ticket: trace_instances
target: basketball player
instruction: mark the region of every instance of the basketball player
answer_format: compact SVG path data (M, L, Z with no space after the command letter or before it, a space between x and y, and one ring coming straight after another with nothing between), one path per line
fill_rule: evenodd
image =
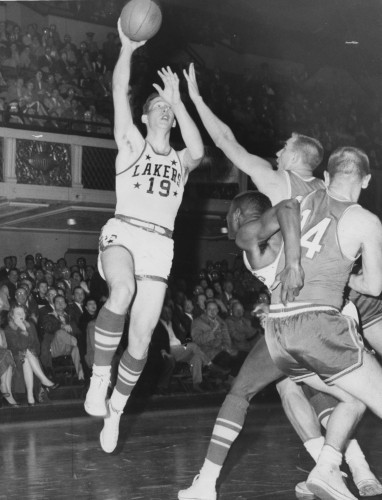
M266 339L271 356L279 368L297 381L302 381L316 389L331 393L340 400L329 419L325 441L316 466L308 477L307 486L317 496L327 498L354 498L344 484L339 468L342 458L342 451L359 416L360 401L382 419L382 395L380 391L382 380L382 369L372 354L365 349L355 327L355 321L340 314L344 288L348 280L350 287L360 293L378 295L382 289L382 270L380 266L382 255L382 227L378 218L356 204L362 188L367 187L370 177L368 157L357 148L340 148L331 155L328 164L330 182L328 191L321 190L306 196L301 205L302 219L302 262L306 277L305 284L297 304L285 308L276 289L272 296L272 303L266 326ZM357 274L349 275L355 259L362 254L362 270Z
M265 343L260 340L250 353L222 406L216 422L205 462L199 478L192 487L179 493L179 499L216 499L215 483L231 445L239 433L244 422L249 401L255 394L269 383L281 377L283 373L273 365ZM269 200L258 193L240 195L233 200L228 218L229 226L246 228L245 234L242 229L235 241L244 249L247 264L254 272L263 266L260 272L272 282L275 275L274 261L280 252L275 236L267 247L260 250L255 243L254 228L247 222L255 219L270 205ZM293 417L291 420L311 455L316 461L322 446L322 438L317 420L312 412L310 405L305 405L299 388L289 380L278 385L288 384L292 387L283 394L288 394L287 403L283 405L289 417L291 412ZM352 440L349 444L345 456L353 475L354 480L362 496L381 494L381 485L372 473L356 441ZM309 494L304 483L300 483L297 489L298 493ZM298 402L298 412L294 407L294 402ZM322 408L322 397L320 402Z
M273 205L280 201L300 195L302 196L316 189L324 188L323 181L314 177L312 172L322 163L323 153L322 145L316 139L294 133L286 142L284 146L277 154L277 162L278 170L274 171L268 161L250 153L237 142L231 129L217 117L205 103L200 95L196 79L194 65L191 63L188 74L185 70L184 75L187 81L189 94L206 129L217 147L221 149L234 165L249 176L259 191L267 195Z
M147 136L143 137L134 123L128 97L131 58L134 51L145 42L133 42L122 33L119 19L118 28L122 46L113 74L113 96L115 116L114 136L119 150L116 160L116 215L106 223L101 232L98 264L100 272L105 278L110 290L110 296L98 315L95 332L95 356L92 376L85 403L85 409L91 416L104 416L104 426L100 436L101 448L110 454L117 445L120 416L146 362L147 351L153 330L158 321L163 303L173 255L172 230L189 172L198 166L204 154L204 148L200 134L180 98L178 77L168 68L158 72L164 87L154 84L157 92L148 98L143 109L142 121L147 129ZM109 384L111 362L121 337L128 309L130 316L128 347L119 362L117 382L109 401L105 401ZM170 132L178 121L186 148L177 153L170 145Z

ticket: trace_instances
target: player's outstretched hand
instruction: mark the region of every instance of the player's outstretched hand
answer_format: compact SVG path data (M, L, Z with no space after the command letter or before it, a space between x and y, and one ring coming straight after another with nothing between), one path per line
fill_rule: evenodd
M302 267L298 264L294 265L286 265L284 269L279 273L275 281L275 285L271 288L273 289L281 283L281 302L285 305L289 302L293 302L298 295L304 284L304 272Z
M200 96L200 94L196 78L195 69L194 65L192 62L189 67L189 71L183 70L183 73L186 79L188 85L188 89L189 95L191 99L192 100Z
M162 98L168 103L172 106L175 106L181 102L179 87L179 79L176 73L173 72L168 65L167 68L163 68L157 72L164 85L163 89L157 84L152 84Z
M127 37L123 32L121 26L121 19L119 18L117 23L117 27L122 46L126 47L126 46L130 48L132 52L146 43L146 41L134 41Z

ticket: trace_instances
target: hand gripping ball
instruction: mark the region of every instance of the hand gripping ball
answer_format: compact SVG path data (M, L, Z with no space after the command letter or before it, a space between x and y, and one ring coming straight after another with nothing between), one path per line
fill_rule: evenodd
M130 0L123 8L120 15L122 32L129 38L134 41L141 41L150 39L159 31L162 21L162 13L158 3L154 0Z

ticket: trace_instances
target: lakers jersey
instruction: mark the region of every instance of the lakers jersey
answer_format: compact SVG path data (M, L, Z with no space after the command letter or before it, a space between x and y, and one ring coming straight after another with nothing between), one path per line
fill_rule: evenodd
M301 264L305 273L305 282L296 302L307 302L319 305L329 305L341 309L343 302L344 289L349 277L354 261L343 254L339 246L337 232L339 222L346 211L357 205L352 202L338 200L327 191L322 189L311 193L304 198L301 205ZM280 286L272 293L272 303L280 303ZM284 255L280 262L278 272L285 266Z
M300 177L296 172L290 171L284 171L287 180L288 190L288 194L287 198L295 198L298 196L304 196L313 191L326 188L325 187L324 181L315 177L305 178Z
M177 152L173 149L166 155L157 154L147 141L139 159L116 175L116 209L115 213L136 218L166 227L173 231L175 218L182 200L185 183L187 179L186 171L182 166Z

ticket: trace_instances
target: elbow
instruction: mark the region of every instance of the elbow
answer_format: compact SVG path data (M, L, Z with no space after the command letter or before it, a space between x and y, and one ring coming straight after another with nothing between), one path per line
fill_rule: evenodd
M289 209L295 211L300 210L300 204L298 200L294 198L290 198L292 199L285 200L283 204L283 208Z

